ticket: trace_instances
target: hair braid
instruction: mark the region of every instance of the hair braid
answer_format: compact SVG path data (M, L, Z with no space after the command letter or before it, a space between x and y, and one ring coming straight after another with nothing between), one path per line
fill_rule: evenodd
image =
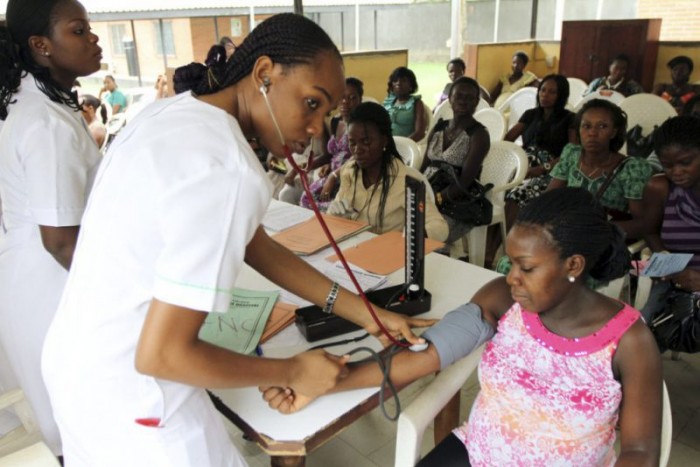
M180 74L188 75L188 83L181 82L181 88L191 89L198 95L210 94L237 83L250 74L256 61L263 56L269 57L273 63L291 67L300 64L310 64L321 51L332 52L339 60L343 60L336 46L322 28L306 17L290 13L286 13L270 17L255 28L240 45L228 61L219 59L207 67L199 64L192 64L182 67L177 70Z

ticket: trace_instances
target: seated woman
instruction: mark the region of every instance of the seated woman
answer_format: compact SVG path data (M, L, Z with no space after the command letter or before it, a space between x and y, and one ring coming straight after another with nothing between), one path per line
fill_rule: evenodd
M623 276L629 267L629 254L620 232L607 221L606 214L586 190L566 188L546 193L523 208L506 241L506 251L515 264L507 276L498 278L481 288L468 303L451 312L422 335L431 345L423 352L400 351L393 357L390 367L391 382L400 386L450 365L490 339L482 355L478 374L481 388L467 421L432 450L418 465L439 467L521 465L542 466L563 465L580 466L655 465L659 464L662 412L661 359L651 333L634 308L595 292L584 284L587 275L603 281ZM369 363L352 365L348 374L332 391L382 385L382 372L373 360ZM286 388L261 388L270 406L286 413L298 411L312 398ZM614 447L618 423L620 431L620 454L616 455Z
M418 89L417 81L414 73L406 67L398 67L391 73L388 83L388 95L383 104L388 112L391 119L391 128L393 136L401 136L408 137L417 142L425 137L426 127L426 118L424 106L420 95L414 95Z
M576 141L575 114L565 109L569 94L569 83L563 75L547 75L540 83L536 99L536 107L525 112L515 126L508 131L504 138L507 141L514 141L522 135L523 147L528 155L529 168L524 183L507 194L506 199L506 211L509 225L516 215L518 206L522 206L546 189L551 179L549 173L556 165L563 149L567 143Z
M318 177L309 187L319 208L325 212L329 203L335 196L338 190L338 178L341 167L351 156L347 140L347 122L350 112L362 102L363 90L363 82L356 78L348 77L345 81L345 89L343 97L338 107L339 115L334 117L330 121L330 138L327 144L327 153L313 160L310 170L318 168ZM306 208L311 208L311 204L307 195L303 192L299 203Z
M661 97L666 100L680 113L685 103L700 92L700 86L689 83L689 79L694 67L693 60L686 56L676 56L667 63L667 66L671 72L672 83L662 83L655 86L653 93Z
M627 79L626 75L629 67L629 59L627 55L623 54L619 54L611 61L609 69L609 75L597 78L592 81L584 94L584 96L589 94L598 90L612 90L620 93L626 96L645 92L640 84L631 79Z
M97 145L101 149L107 136L106 122L107 124L107 110L104 104L94 96L89 94L83 94L81 97L81 113L87 124L91 135Z
M517 51L512 58L512 72L501 76L497 85L491 93L491 97L493 101L493 106L497 108L511 95L519 89L529 86L536 86L539 84L537 76L525 69L529 61L528 55L522 51Z
M655 133L655 146L665 173L649 180L644 192L643 203L643 210L649 231L645 238L647 244L653 252L666 251L677 253L692 253L693 257L685 269L677 274L657 279L652 287L648 302L642 310L643 317L649 322L653 316L663 308L668 293L675 288L700 293L700 119L687 116L667 120Z
M456 79L450 89L449 101L454 113L453 120L439 120L428 137L427 149L421 170L429 181L440 165L445 162L451 165L459 179L459 186L454 183L435 194L438 206L445 200L460 198L473 182L479 178L483 161L490 148L489 134L485 127L472 117L480 98L480 86L474 79L466 77ZM472 225L444 216L450 229L447 243L452 243L468 232Z
M464 76L466 69L466 65L464 61L460 58L456 58L449 61L446 68L448 73L449 83L446 84L437 102L436 107L449 98L450 89L453 83L460 77Z
M405 213L405 179L407 175L425 182L425 177L418 171L405 165L395 146L391 131L391 121L387 112L381 105L369 102L358 105L350 115L347 134L349 145L353 158L341 168L340 179L340 190L327 210L328 214L342 216L360 220L370 224L372 232L379 234L389 231L402 231L404 227ZM436 207L432 191L428 189L426 196L425 227L427 236L443 242L448 237L448 226Z
M548 188L550 190L567 186L584 188L598 197L601 203L615 219L614 223L624 231L628 239L640 239L646 231L643 220L642 196L644 188L652 173L652 169L646 160L639 158L627 158L618 152L624 143L627 123L625 113L616 105L603 99L592 99L584 104L577 117L581 145L570 144L565 147L559 162L551 172L552 180ZM607 184L604 192L600 193L603 184ZM612 180L607 183L612 175Z

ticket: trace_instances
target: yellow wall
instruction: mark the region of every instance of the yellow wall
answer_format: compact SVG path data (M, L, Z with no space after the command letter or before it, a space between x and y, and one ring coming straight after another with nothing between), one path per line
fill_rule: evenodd
M343 54L345 69L345 75L348 77L353 76L362 80L364 84L364 92L365 96L373 97L381 103L386 98L388 77L395 68L401 66L407 66L408 62L408 51L404 49L400 50L392 50L372 52L348 52Z
M543 41L539 42L536 42L534 47L535 51L533 58L532 55L528 69L541 78L549 74L558 73L559 67L559 63L560 43L557 41Z
M532 71L532 66L535 49L535 43L532 41L520 42L492 44L479 44L477 49L476 78L479 83L490 92L494 89L499 79L503 74L511 72L512 57L516 51L524 51L531 59L527 69ZM467 60L473 60L473 57L467 57Z
M694 63L694 69L690 79L690 83L700 81L700 42L660 42L655 73L654 84L667 83L671 81L670 76L670 72L666 66L669 60L678 55L684 55L690 57Z

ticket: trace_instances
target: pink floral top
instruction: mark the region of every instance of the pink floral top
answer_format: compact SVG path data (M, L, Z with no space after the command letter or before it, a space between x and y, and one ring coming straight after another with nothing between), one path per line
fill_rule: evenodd
M630 326L640 318L639 312L627 305L599 330L591 335L579 338L565 338L548 331L537 314L523 310L517 303L500 319L496 336L487 344L479 366L481 390L474 404L468 421L453 432L465 443L472 466L613 466L616 457L613 447L621 397L621 384L615 380L612 369L612 359L620 339Z

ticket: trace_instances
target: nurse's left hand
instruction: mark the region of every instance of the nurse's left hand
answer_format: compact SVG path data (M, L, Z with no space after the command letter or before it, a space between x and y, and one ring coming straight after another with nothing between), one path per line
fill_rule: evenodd
M425 342L424 338L417 337L410 328L429 327L439 321L434 319L421 319L391 312L381 308L373 307L377 316L389 333L397 340L405 339L411 344L421 344ZM381 330L373 319L369 317L370 321L363 326L365 330L379 339L385 347L392 343L386 335Z
M316 398L310 397L297 392L290 388L274 387L259 387L264 399L272 409L276 410L283 414L289 414L297 412L306 406Z

